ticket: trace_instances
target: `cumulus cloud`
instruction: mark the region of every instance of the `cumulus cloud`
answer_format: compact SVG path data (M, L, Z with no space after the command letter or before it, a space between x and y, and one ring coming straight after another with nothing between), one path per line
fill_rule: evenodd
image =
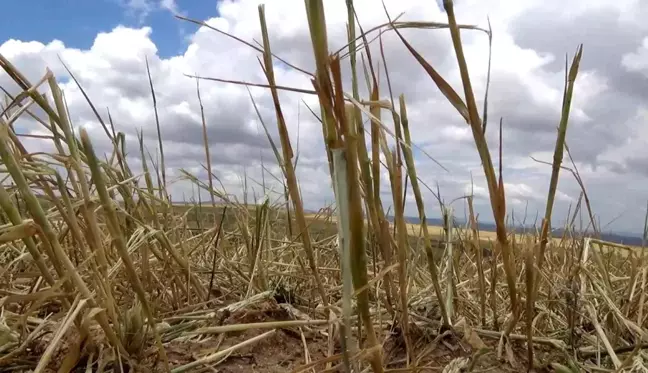
M581 42L586 47L576 87L567 141L595 209L603 224L623 213L610 228L627 231L641 231L642 207L648 195L640 187L648 177L648 157L645 102L648 95L648 26L642 21L648 14L648 6L640 0L561 1L557 0L457 0L456 13L461 22L486 27L489 16L494 34L487 137L494 156L498 147L498 121L503 118L503 170L510 206L525 205L530 213L543 212L551 168L530 158L551 162L561 108L566 54L572 55ZM147 57L156 92L168 174L176 176L181 167L205 177L201 114L196 94L196 81L184 74L265 83L255 50L205 27L196 28L184 53L166 58L160 57L149 27L131 28L116 26L112 31L98 34L89 50L73 49L60 40L8 40L0 46L0 51L35 82L48 66L59 77L76 127L87 127L101 150L110 150L103 131L76 85L69 80L58 56L69 66L105 119L108 107L118 130L127 133L132 157L138 162L136 131L142 129L151 153L157 148L155 120L145 67ZM420 178L433 189L438 185L446 202L473 190L476 196L475 206L483 222L492 216L481 165L468 127L393 33L386 33L383 42L394 95L405 94L414 142L449 169L444 171L417 149L415 154ZM272 180L271 175L262 175L261 163L278 177L272 151L245 87L202 80L200 84L212 157L213 171L230 190L240 193L243 173L256 182ZM305 105L317 110L317 101L310 95L282 92L280 96L294 149L299 141L298 177L307 207L316 208L333 200L320 125ZM314 66L303 1L298 0L264 1L273 53L310 72ZM406 39L462 94L456 59L447 30L403 30ZM256 0L217 1L218 15L206 20L207 24L252 42L261 40ZM486 34L465 30L462 35L477 97L481 106L486 84L488 41ZM404 11L402 20L443 22L447 18L438 3L420 0L385 0L392 17ZM330 51L346 46L346 16L345 1L325 1ZM562 172L556 203L556 220L562 220L581 190L569 172ZM360 22L366 30L387 21L383 9L372 0L355 0ZM268 92L260 87L249 89L273 137L277 141L274 111ZM307 75L277 63L277 84L306 89L313 88ZM148 5L178 10L175 1L128 1L145 11ZM429 216L438 215L438 206L431 191L423 190ZM380 62L382 98L388 98L385 65ZM191 194L190 188L177 184L173 195ZM20 123L24 132L37 131L34 123ZM406 213L416 215L415 203L408 199ZM348 90L349 66L345 59L343 71ZM42 141L28 140L33 149L45 146ZM7 76L0 75L0 85L11 87ZM374 57L380 56L377 43L371 51ZM360 93L366 96L367 88L363 83Z
M180 13L180 9L175 0L161 0L160 5L162 8L167 10L173 13Z
M117 2L118 5L124 9L126 15L134 18L138 20L138 23L142 24L146 22L148 16L155 11L167 11L173 14L181 14L183 13L175 0L112 0Z

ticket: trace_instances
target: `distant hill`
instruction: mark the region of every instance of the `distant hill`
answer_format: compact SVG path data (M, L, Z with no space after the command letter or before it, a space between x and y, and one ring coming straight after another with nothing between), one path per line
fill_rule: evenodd
M613 232L603 232L600 238L603 240L631 246L642 246L642 239L639 235L617 233ZM495 223L485 223L479 222L479 229L482 231L495 232L496 228ZM443 226L443 220L438 218L428 218L427 221L429 225L436 226ZM553 230L552 237L561 237L564 233L564 229L558 228ZM419 218L413 217L406 217L407 223L417 224L420 222ZM530 230L535 228L528 226L527 227L515 226L516 231L520 231L524 229ZM467 222L455 219L455 224L461 226L465 226ZM590 236L593 234L590 230L586 235ZM392 220L391 216L387 219Z
M642 246L642 237L638 234L614 232L603 232L600 237L602 240L630 246ZM492 232L496 232L496 227L494 223L486 222L479 222L479 228L481 231ZM430 226L443 226L443 221L439 218L428 218L427 221ZM552 237L561 237L564 233L564 228L557 228L553 230ZM407 223L414 224L419 224L420 222L419 217L406 217L405 219ZM517 224L515 228L518 232L524 229L531 230L536 228L530 226L522 227ZM465 220L455 219L455 224L458 226L466 226ZM591 230L587 232L586 236L593 236L593 232ZM393 221L393 216L387 216L388 221ZM311 213L316 213L316 211L308 211Z

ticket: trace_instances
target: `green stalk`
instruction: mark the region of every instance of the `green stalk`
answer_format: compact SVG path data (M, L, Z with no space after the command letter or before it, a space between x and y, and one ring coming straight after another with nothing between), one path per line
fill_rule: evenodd
M575 81L578 74L583 49L580 45L572 62L565 85L562 106L562 112L554 152L551 176L544 219L543 219L537 263L538 273L540 272L544 263L544 257L545 251L548 241L548 233L550 229L552 212L563 156L566 135ZM537 293L540 281L536 278L534 293Z
M467 201L469 210L469 216L472 233L472 244L476 254L476 262L478 273L478 282L480 298L480 319L482 328L486 326L486 300L485 279L483 265L483 252L480 244L478 226L474 213L473 202L473 195L467 197Z
M388 229L384 229L389 224L384 218L380 196L374 197L374 184L371 172L371 164L368 154L365 137L365 128L362 119L360 108L354 105L354 122L349 122L355 125L358 138L358 155L361 172L361 176L364 184L365 199L368 210L368 214L371 221L371 226L382 256L385 262L385 267L391 266L391 241L389 236ZM354 99L360 103L356 61L356 49L355 20L353 4L353 0L347 0L349 51L352 79L352 91ZM387 300L386 308L391 315L395 315L392 304L392 289L394 286L391 273L386 273L383 285Z
M428 270L431 276L436 296L439 301L439 306L444 327L449 327L451 326L446 307L442 301L443 297L438 275L438 270L436 266L436 262L432 248L432 243L428 227L424 204L420 188L411 145L412 145L409 127L409 123L404 95L399 97L401 125L402 123L404 138L407 146L402 147L412 189L414 194L419 216L420 225L423 232L424 243L428 266Z
M200 108L202 125L204 146L205 150L205 155L208 173L208 181L210 190L213 189L213 178L211 160L210 154L209 141L207 133L207 128L203 105L201 97L200 90L199 80L196 78L196 85L197 97L199 104ZM214 195L210 192L210 197L212 208L215 208L215 199ZM214 221L216 217L215 214L212 214ZM200 196L200 190L199 192L199 198Z
M166 186L167 186L166 179L165 157L164 154L162 138L157 106L157 101L149 65L147 57L146 60L146 67L150 88L153 106L154 110L157 133L159 148L161 159L161 166L160 164L162 180L159 191L161 200L165 198Z

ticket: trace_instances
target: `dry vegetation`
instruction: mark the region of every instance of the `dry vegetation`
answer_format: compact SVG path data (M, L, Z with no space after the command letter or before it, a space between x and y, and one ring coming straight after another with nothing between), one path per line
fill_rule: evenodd
M312 73L313 93L319 97L321 122L336 200L334 214L308 214L303 207L295 172L295 161L278 94L274 79L272 54L262 6L259 10L263 47L247 44L260 53L269 92L273 98L280 144L269 138L282 172L285 197L250 206L227 197L212 175L205 181L185 173L185 177L213 196L207 204L173 205L167 193L162 136L158 128L160 165L149 160L140 136L141 164L133 165L124 156L126 136L101 121L114 148L107 157L96 154L85 130L75 133L69 120L64 98L50 71L37 83L30 82L1 55L0 65L24 91L8 100L0 120L0 156L2 163L0 249L0 370L4 372L147 372L345 372L512 371L609 372L629 369L645 372L643 347L648 341L644 308L647 267L634 250L598 250L606 244L570 231L558 240L548 237L554 197L563 158L571 97L583 50L579 48L566 74L564 99L543 225L530 235L507 230L504 183L494 164L484 133L486 109L479 110L471 87L459 32L490 32L456 23L451 0L445 0L448 23L408 23L393 21L364 32L355 21L352 0L348 0L349 45L339 53L329 53L322 0L305 0L317 71ZM440 230L425 225L426 208L437 201L423 201L413 155L405 97L379 90L376 63L385 64L384 55L372 55L382 32L395 32L471 129L486 177L497 232L488 240L482 240L469 196L470 224L466 227L453 227L452 206L440 203L447 225ZM402 28L438 29L451 35L463 84L464 94L456 93L399 33ZM40 122L58 151L52 154L29 153L12 127L17 118L31 115ZM405 220L403 206L405 193L414 193L421 223L415 233ZM387 169L393 199L382 201L379 178L383 169ZM342 86L342 63L352 66L351 86ZM357 75L366 76L370 95L361 98ZM391 223L383 206L395 206ZM592 216L584 189L583 208ZM206 165L211 170L209 148L206 144ZM361 52L366 63L356 66Z

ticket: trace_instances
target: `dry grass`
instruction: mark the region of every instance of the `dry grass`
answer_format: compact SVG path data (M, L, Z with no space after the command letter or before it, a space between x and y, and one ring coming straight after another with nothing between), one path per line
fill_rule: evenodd
M282 171L283 197L252 206L235 200L210 177L204 181L185 171L184 178L210 193L210 204L174 205L167 194L162 135L158 129L160 165L150 159L140 137L141 164L135 165L124 154L126 137L98 117L113 148L106 158L96 154L87 132L72 130L64 98L51 72L34 85L1 55L0 66L23 91L9 98L0 117L0 155L4 177L0 190L0 370L10 372L134 371L169 372L328 372L517 371L521 369L568 372L646 371L643 348L648 341L644 308L647 271L641 251L584 237L571 230L561 239L548 236L554 193L549 193L545 223L537 233L520 234L507 229L504 184L495 166L484 135L486 108L479 114L462 50L459 29L490 33L472 26L457 24L450 0L445 0L448 24L392 22L365 31L356 23L352 0L347 0L350 30L348 48L330 54L322 0L305 0L317 71L310 73L320 105L320 116L336 201L336 213L308 214L304 209L295 172L295 160L278 93L274 79L273 60L263 6L258 9L263 39L260 47L231 36L259 52L275 111L280 145L267 135ZM388 67L380 44L380 56L374 56L377 32L395 32L471 129L487 180L497 232L480 232L471 207L469 227L453 227L452 206L441 205L444 227L426 226L426 209L432 201L423 201L413 158L406 98L379 91L377 63ZM399 34L402 27L449 30L462 76L463 98ZM30 153L12 127L14 121L29 114L47 130L56 151L50 154ZM580 47L566 77L564 102L550 185L552 192L561 169L571 96L582 52ZM421 225L406 223L402 205L407 192L415 195ZM360 51L370 92L368 99L359 95L357 55ZM380 187L384 168L388 174L392 200L383 202ZM351 87L342 86L341 64L352 66ZM230 84L248 84L229 77L212 79ZM398 206L389 218L382 203ZM205 131L206 164L210 164L210 151ZM150 80L151 95L156 112L155 88ZM591 216L588 197L583 188L584 204Z

